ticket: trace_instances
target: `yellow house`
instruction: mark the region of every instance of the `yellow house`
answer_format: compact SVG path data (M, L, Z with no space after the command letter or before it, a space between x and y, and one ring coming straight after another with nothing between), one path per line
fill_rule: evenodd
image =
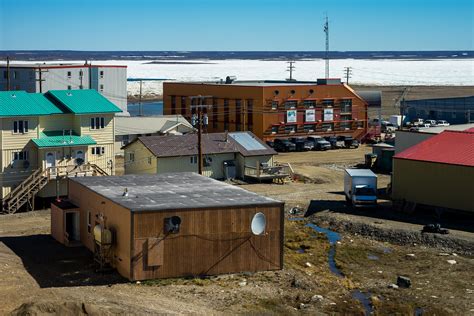
M11 213L26 204L33 208L34 196L47 197L66 194L66 178L70 176L81 176L114 174L115 163L114 156L114 114L122 110L94 90L53 90L44 94L30 93L23 91L0 91L0 145L2 150L0 182L2 187L1 196L3 203L3 211Z
M234 132L232 133L211 133L202 135L203 157L203 175L216 179L231 179L235 178L258 181L280 179L288 177L288 168L275 165L274 157L277 153L265 143L250 132ZM198 163L197 134L187 134L185 135L151 136L139 137L134 141L123 147L125 154L125 174L145 174L177 172L198 172Z

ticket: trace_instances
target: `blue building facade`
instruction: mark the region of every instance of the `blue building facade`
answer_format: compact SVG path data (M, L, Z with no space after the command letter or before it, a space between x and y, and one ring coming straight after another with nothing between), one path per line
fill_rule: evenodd
M445 120L451 124L459 124L474 123L474 96L470 96L468 97L440 98L441 99L427 99L403 101L401 105L407 122L412 122L416 119L420 118L422 119Z

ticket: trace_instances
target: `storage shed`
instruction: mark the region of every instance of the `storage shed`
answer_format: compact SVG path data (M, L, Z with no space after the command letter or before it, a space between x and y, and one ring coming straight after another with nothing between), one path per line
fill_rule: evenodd
M284 203L252 193L240 188L189 172L146 175L131 175L103 177L99 180L88 177L71 178L69 184L69 201L78 207L80 218L80 239L83 245L97 254L99 241L93 235L101 230L111 232L112 240L108 262L123 276L130 280L134 280L229 273L248 271L275 270L283 268L283 225Z
M393 165L392 198L396 201L403 201L432 207L436 209L448 209L474 212L474 191L473 187L474 171L474 132L466 131L445 131L399 153L394 156Z

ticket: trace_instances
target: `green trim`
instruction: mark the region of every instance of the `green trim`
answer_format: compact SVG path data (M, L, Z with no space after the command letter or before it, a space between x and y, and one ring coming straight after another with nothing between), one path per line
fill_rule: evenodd
M40 135L40 138L32 139L32 141L38 148L59 147L69 147L84 146L93 145L97 144L95 140L89 135L80 136L74 133L70 136L66 131L63 136L63 131L50 131L46 132L42 132Z

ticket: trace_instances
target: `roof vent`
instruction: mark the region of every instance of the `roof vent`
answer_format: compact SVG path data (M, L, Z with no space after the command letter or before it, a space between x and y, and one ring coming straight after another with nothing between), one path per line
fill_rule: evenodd
M12 94L11 95L12 98L16 98L16 96L14 93Z
M231 84L237 79L236 76L227 76L225 82L227 84Z
M125 188L123 193L122 196L124 197L128 197L129 193L128 194L128 190L129 189Z
M72 96L72 93L71 92L67 92L66 95L68 96Z

